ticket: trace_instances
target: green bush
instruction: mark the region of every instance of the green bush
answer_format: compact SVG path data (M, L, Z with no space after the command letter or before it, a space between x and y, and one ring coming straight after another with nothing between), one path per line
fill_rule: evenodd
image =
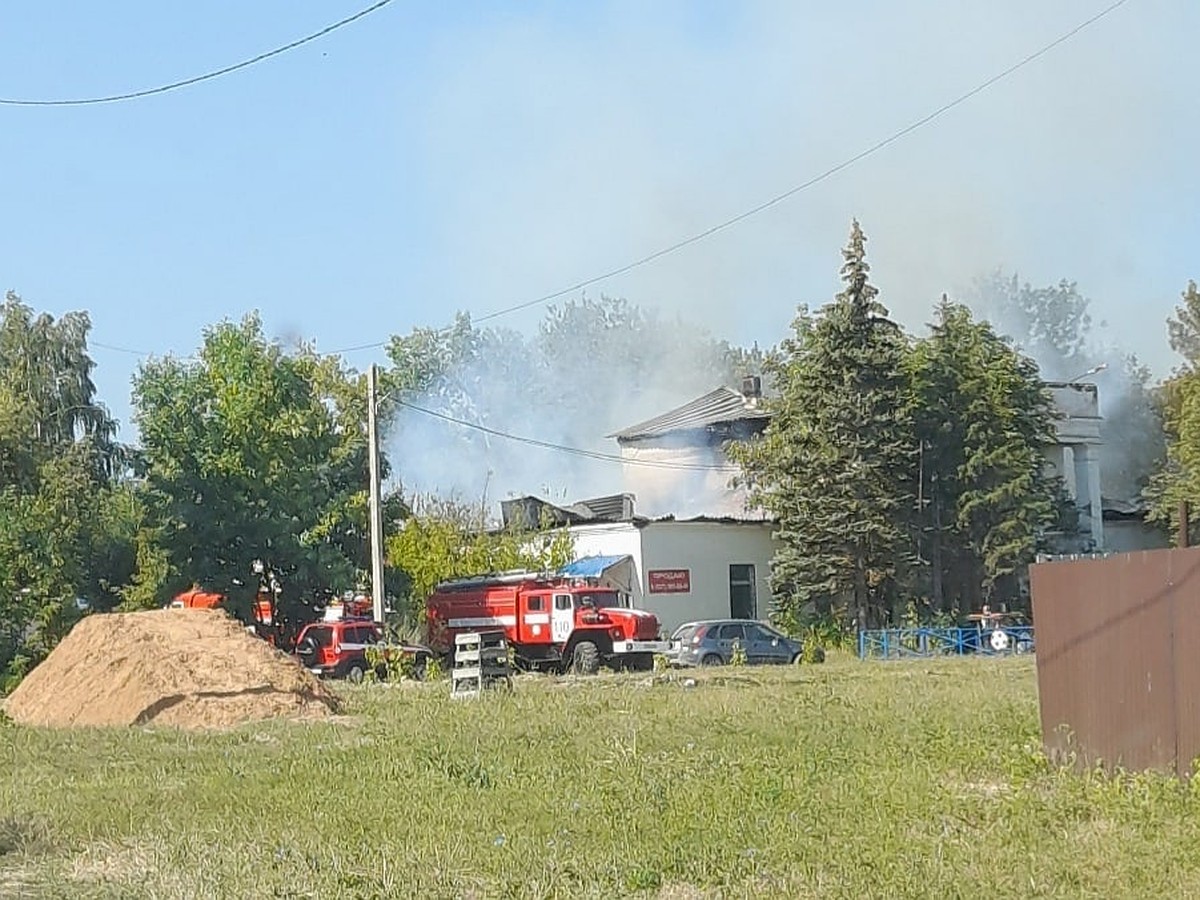
M730 660L729 662L731 666L745 666L747 662L747 657L744 645L741 640L735 640L732 646Z
M415 653L376 646L366 648L365 655L369 668L367 679L373 681L381 680L392 682L415 679L417 674L417 661Z
M428 660L425 667L424 676L424 680L429 681L439 680L445 676L444 668L440 659L436 656L432 656Z
M820 635L810 627L804 635L801 656L801 662L807 664L823 663L825 659L825 650L821 642Z

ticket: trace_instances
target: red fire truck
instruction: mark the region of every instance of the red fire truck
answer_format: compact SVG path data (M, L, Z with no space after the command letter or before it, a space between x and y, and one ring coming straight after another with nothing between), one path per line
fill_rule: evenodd
M601 665L646 670L652 668L654 654L667 652L670 643L660 639L660 622L652 613L623 606L618 592L591 579L525 572L485 575L447 581L437 586L426 602L427 643L434 652L445 657L452 655L456 633L503 629L521 668L569 670L582 674L594 674Z

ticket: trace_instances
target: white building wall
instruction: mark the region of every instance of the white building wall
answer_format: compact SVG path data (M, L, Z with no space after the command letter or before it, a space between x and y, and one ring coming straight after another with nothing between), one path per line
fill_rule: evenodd
M634 607L641 607L640 603L643 577L641 530L631 522L622 523L572 526L568 529L574 539L574 557L578 559L591 556L604 556L627 555L632 556L635 570L635 595L632 599Z
M609 525L581 525L570 528L575 540L575 557L628 554L633 557L637 583L632 605L658 615L665 635L671 633L682 623L698 619L730 617L731 613L730 594L730 565L754 565L757 618L764 619L769 615L771 598L769 582L770 564L775 548L771 523L751 521L747 522L673 521L669 520ZM663 593L650 591L650 571L687 570L690 590L685 593Z
M761 512L749 508L747 492L743 486L735 487L731 484L740 471L717 446L645 441L621 445L621 456L625 462L622 475L624 489L636 496L638 513L651 518L670 515L682 518L707 517L766 518Z
M730 564L751 564L755 570L756 617L766 619L770 609L769 569L775 546L772 536L773 524L764 522L741 522L737 523L664 521L649 523L643 531L643 558L645 569L642 573L643 607L659 616L664 632L670 633L687 620L730 617ZM648 573L653 570L688 569L691 591L687 593L650 593Z

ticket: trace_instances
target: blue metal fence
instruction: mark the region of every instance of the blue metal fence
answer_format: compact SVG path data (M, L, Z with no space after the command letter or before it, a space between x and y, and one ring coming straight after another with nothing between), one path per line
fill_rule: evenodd
M1006 626L984 630L977 626L957 627L911 627L861 631L858 637L858 654L861 659L882 659L925 658L938 656L974 654L996 656L1034 651L1034 636L1032 626Z

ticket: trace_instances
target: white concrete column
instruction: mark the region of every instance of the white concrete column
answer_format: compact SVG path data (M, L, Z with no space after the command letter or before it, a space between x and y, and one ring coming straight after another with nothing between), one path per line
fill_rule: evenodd
M1096 447L1090 444L1078 444L1073 446L1076 494L1076 505L1089 516L1091 536L1097 551L1103 549L1103 527L1099 459Z
M1078 489L1076 473L1076 464L1074 454L1074 446L1064 445L1061 448L1061 459L1062 463L1060 473L1063 479L1066 492L1073 502L1077 502L1078 494Z

